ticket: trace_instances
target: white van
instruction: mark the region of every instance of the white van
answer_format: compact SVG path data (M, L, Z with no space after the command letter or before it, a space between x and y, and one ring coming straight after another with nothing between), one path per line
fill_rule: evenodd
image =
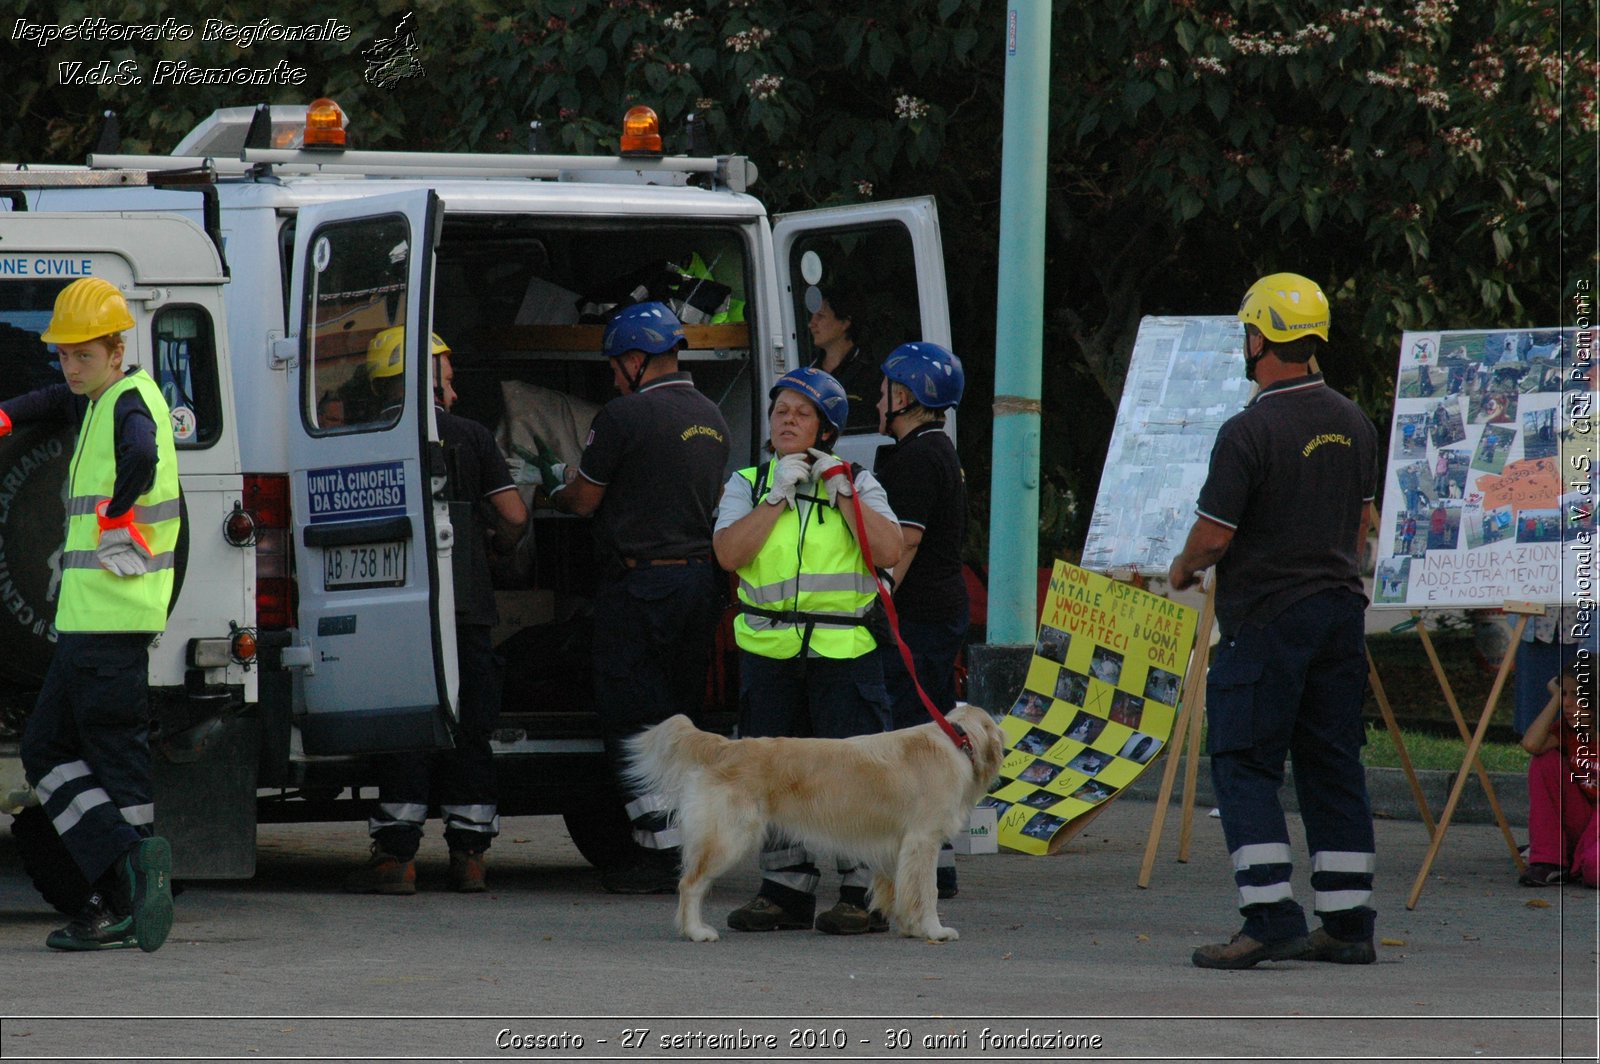
M465 155L245 147L251 118L302 121L306 109L228 109L212 115L170 156L90 156L87 167L0 167L0 307L0 400L56 378L52 352L38 340L59 289L80 275L116 282L136 314L129 359L149 369L172 403L188 522L171 623L151 655L158 830L173 840L176 877L251 876L256 822L364 818L372 753L449 745L456 708L452 556L458 545L441 491L444 474L432 412L432 364L418 340L436 331L454 349L456 412L489 425L512 458L537 441L572 461L591 413L614 394L599 343L606 311L644 297L671 301L689 326L686 366L732 427L734 467L759 460L769 386L784 372L811 360L807 305L831 286L848 287L872 319L863 350L876 359L908 339L951 342L937 216L931 199L876 203L772 218L747 190L755 169L744 157ZM586 610L597 572L588 521L538 507L516 558L494 569L507 685L495 745L502 814L562 813L581 852L603 865L628 844L590 705ZM67 436L26 429L0 442L0 793L25 802L15 742L49 657ZM406 403L379 410L364 376L367 341L391 324L407 325ZM737 691L724 653L708 678L708 726L731 726ZM842 439L840 453L868 465L885 438L866 426Z

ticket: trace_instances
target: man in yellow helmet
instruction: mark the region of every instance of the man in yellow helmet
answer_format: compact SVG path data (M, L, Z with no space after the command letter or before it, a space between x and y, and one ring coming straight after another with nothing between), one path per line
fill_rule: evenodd
M1360 713L1367 673L1363 628L1366 599L1357 564L1370 522L1380 457L1376 429L1355 404L1327 387L1311 363L1327 343L1330 313L1322 289L1301 275L1282 273L1261 278L1247 291L1238 315L1245 325L1246 375L1260 386L1255 399L1220 428L1197 506L1198 518L1168 575L1175 590L1193 586L1203 569L1216 564L1216 614L1222 638L1211 664L1207 685L1208 739L1214 786L1245 923L1229 943L1203 946L1191 958L1198 967L1239 969L1269 960L1302 959L1359 965L1374 961L1372 887L1375 862L1372 820L1359 752L1364 736ZM1290 844L1278 792L1290 754L1312 862L1311 887L1322 926L1308 934L1305 914L1292 897Z
M507 555L517 546L528 515L492 434L483 425L448 412L455 402L451 348L435 333L430 336L436 371L435 417L445 458L456 546L452 555L459 676L459 730L453 748L435 753L417 752L388 755L378 762L379 802L368 826L373 845L368 862L345 878L347 892L398 895L415 894L417 854L431 797L438 802L449 857L448 883L454 891L472 893L485 891L487 850L500 830L491 739L501 708L503 662L492 646L491 631L498 618L486 548ZM378 333L369 345L369 377L386 403L403 401L404 326L395 326Z
M0 403L0 437L15 424L62 422L78 426L67 499L68 522L56 616L57 647L20 745L25 774L74 861L94 889L79 916L47 937L50 948L77 952L138 946L148 953L161 947L172 925L169 843L152 833L154 814L149 745L148 645L164 630L174 582L175 549L182 517L170 412L156 383L136 367L124 369L124 332L135 324L123 295L107 280L86 277L62 289L42 341L54 344L65 381Z

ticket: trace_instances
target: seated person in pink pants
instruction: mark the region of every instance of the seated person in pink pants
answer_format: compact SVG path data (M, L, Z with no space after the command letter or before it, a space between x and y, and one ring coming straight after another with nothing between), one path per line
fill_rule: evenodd
M1529 866L1518 881L1525 886L1547 886L1577 881L1592 887L1600 885L1600 816L1597 812L1597 794L1600 790L1600 759L1596 758L1597 741L1595 712L1591 696L1581 696L1577 662L1563 668L1558 681L1551 681L1552 698L1523 734L1522 746L1534 755L1529 766ZM1586 672L1594 667L1586 663L1582 666Z

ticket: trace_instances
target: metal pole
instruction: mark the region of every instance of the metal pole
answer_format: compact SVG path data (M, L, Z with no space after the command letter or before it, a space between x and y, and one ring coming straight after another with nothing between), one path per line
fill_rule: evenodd
M990 644L1031 644L1036 624L1043 276L1051 21L1051 0L1012 0L1007 13L993 447L992 451L988 621L987 638Z

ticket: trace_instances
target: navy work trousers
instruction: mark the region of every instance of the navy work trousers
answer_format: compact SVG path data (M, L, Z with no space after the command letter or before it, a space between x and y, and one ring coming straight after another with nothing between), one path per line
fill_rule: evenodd
M609 761L619 776L626 760L621 742L644 728L680 713L699 720L704 706L710 648L724 597L722 572L707 557L678 564L641 565L601 584L594 598L593 676L595 705Z
M741 651L739 737L797 737L842 738L881 732L888 727L889 711L879 656L875 651L853 659L806 657L773 659ZM763 882L759 893L796 914L813 905L821 875L812 856L803 846L769 835L763 845L760 860ZM842 855L837 864L845 899L864 906L868 871Z
M917 679L938 710L946 715L956 707L955 664L967 632L969 618L963 613L947 621L917 621L900 618L900 634L911 652ZM891 709L891 727L897 729L928 723L933 720L917 693L897 646L887 641L880 649L885 683Z
M444 823L444 836L449 850L486 851L499 828L491 737L501 709L503 663L492 647L489 626L458 622L456 639L459 673L459 725L454 748L440 751L419 751L385 756L379 763L380 793L378 813L369 822L369 831L383 851L405 860L413 858L419 848L430 800L437 800Z
M20 749L26 779L34 787L47 814L87 881L94 883L140 838L151 834L154 816L151 756L149 746L148 649L151 633L61 633L38 699L25 728Z
M1286 609L1268 625L1243 624L1217 647L1207 681L1208 742L1215 792L1239 891L1244 933L1260 942L1274 942L1306 934L1304 911L1293 899L1290 883L1292 869L1286 820L1278 797L1286 755L1293 757L1296 790L1311 855L1314 906L1330 936L1352 942L1371 937L1374 921L1371 896L1375 860L1372 821L1360 751L1365 736L1360 714L1367 675L1362 597L1342 588L1311 594Z

